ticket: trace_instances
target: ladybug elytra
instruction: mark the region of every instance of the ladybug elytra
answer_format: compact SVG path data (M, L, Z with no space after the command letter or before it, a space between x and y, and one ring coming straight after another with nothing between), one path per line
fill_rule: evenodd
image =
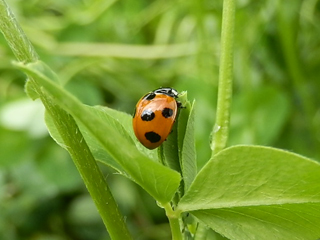
M136 106L135 111L133 118L133 126L134 132L137 138L145 147L149 149L153 149L159 147L166 139L170 133L176 118L179 104L176 100L178 93L175 89L171 88L159 88L147 94L141 98L138 102Z

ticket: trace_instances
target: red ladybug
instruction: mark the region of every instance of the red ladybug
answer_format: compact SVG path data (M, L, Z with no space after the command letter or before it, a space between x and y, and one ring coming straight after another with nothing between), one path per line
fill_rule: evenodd
M137 138L145 147L149 149L153 149L159 147L166 139L170 133L174 123L177 115L177 111L180 104L176 100L178 97L178 93L175 89L169 88L159 88L147 94L141 98L138 102L136 106L135 111L133 118L133 126L134 132Z

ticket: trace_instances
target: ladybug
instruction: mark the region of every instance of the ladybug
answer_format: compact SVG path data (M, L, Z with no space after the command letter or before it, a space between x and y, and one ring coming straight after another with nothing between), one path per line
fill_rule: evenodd
M134 132L137 138L146 148L150 149L154 149L160 146L166 139L170 133L176 118L177 114L178 107L180 107L180 102L176 101L176 98L178 98L178 93L175 89L171 88L159 88L147 94L140 99L137 104L135 110L133 117L133 126Z

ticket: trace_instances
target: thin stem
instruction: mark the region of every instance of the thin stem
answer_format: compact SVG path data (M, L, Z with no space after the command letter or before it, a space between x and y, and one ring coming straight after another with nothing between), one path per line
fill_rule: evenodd
M41 85L39 84L31 78L29 80L32 84L46 108L46 109L53 119L56 127L64 142L67 147L70 154L92 198L96 205L102 219L112 239L117 239L121 240L132 239L117 205L101 172L92 154L72 116L56 105L54 103L50 97L41 91ZM38 56L30 42L17 22L14 16L4 0L0 0L0 28L13 52L19 61L26 62L33 62L38 60Z
M172 207L171 207L170 203L168 203L164 206L166 213L167 217L168 217L171 230L172 234L172 240L182 240L182 234L180 228L179 215L181 215L177 212L173 211Z
M235 0L224 0L223 5L222 29L221 38L221 50L219 76L218 96L216 118L216 122L212 134L212 140L211 144L212 154L213 155L224 149L227 143L229 129L230 109L232 97L232 85L233 63L233 47L234 39L235 11Z

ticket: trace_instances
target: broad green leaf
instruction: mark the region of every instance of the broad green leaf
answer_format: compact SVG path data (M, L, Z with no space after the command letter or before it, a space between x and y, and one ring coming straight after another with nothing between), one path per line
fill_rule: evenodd
M103 148L96 138L95 138L87 131L83 125L80 127L82 135L83 135L95 159L113 168L123 175L127 176L126 172L117 161L114 160ZM46 111L45 117L45 121L51 137L63 148L67 150L68 150L68 146L65 145L62 138L54 124L54 122L51 116Z
M320 164L316 162L296 154L272 148L257 146L235 146L224 150L213 157L199 173L188 191L179 203L178 210L185 212L190 212L217 232L231 239L293 239L310 240L319 238L320 234L319 222L320 218Z
M114 127L121 131L119 132L121 133L131 141L133 140L133 141L140 152L141 152L150 158L156 161L158 157L157 152L158 151L152 150L150 150L144 147L137 139L134 133L132 125L132 115L112 109L107 107L101 106L95 106L93 107L89 106L85 106L91 111L92 111L100 117L102 121L108 121L106 122L112 121Z
M115 129L112 120L105 123L99 115L90 110L73 96L58 85L48 77L52 75L47 67L43 67L44 64L39 61L31 64L16 63L16 66L35 79L49 94L54 102L58 104L75 118L77 122L82 124L94 138L96 138L106 152L117 161L130 177L147 191L152 196L161 203L165 203L171 200L179 185L180 179L180 175L176 172L153 161L139 151L138 150L128 135Z
M315 240L319 239L319 235L320 203L306 203L304 204L284 204L265 206L242 207L234 208L228 208L201 210L192 212L195 216L222 235L232 240L252 240L256 239L263 240L282 240L286 239L303 240Z
M124 136L128 138L128 142L135 138L132 127L132 116L126 113L114 110L110 108L99 106L91 106L83 105L83 107L97 116L103 121L111 126ZM126 172L104 149L98 141L88 130L81 122L78 122L79 126L84 137L95 159L113 168L123 175L128 176ZM47 126L49 130L51 136L61 147L66 148L59 133L56 128L50 115L46 113L45 117ZM157 159L156 151L151 151L143 147L142 147L141 151L151 159ZM135 141L137 146L142 145L136 141Z

